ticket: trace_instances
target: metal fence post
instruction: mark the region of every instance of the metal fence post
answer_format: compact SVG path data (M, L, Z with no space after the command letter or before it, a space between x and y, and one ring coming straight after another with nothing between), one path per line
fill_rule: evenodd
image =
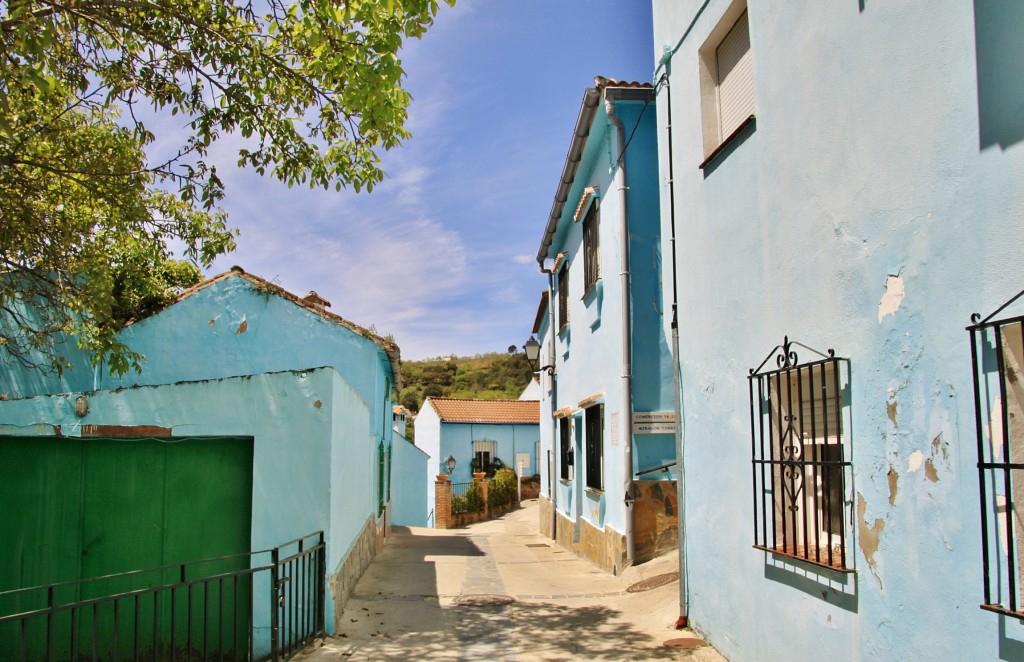
M278 592L279 586L279 548L275 547L271 551L271 596L270 605L271 611L270 615L271 619L271 659L275 662L279 662L280 647L279 636Z
M318 567L317 582L317 605L316 609L317 619L316 625L318 634L322 636L326 634L325 623L325 608L326 592L325 588L326 576L326 548L324 538L324 532L320 530L318 543L319 547L317 562Z

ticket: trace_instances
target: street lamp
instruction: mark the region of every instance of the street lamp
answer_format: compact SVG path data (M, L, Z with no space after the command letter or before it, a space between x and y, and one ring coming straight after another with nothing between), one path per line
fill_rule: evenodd
M540 366L540 345L536 339L531 335L523 347L527 360L533 365L537 372L546 371L553 377L555 369L555 365L550 365Z
M456 459L450 454L444 461L447 472L450 476L452 474L457 463Z

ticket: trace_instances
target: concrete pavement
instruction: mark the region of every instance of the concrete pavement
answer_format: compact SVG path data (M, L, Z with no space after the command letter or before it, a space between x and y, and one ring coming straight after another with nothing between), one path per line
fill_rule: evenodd
M683 659L698 662L718 662L725 659L690 632L673 629L678 613L678 581L664 576L677 570L675 554L629 569L619 577L609 575L538 534L536 500L524 502L523 507L498 519L452 530L396 527L384 550L367 569L342 614L338 633L321 647L296 657L303 662L397 659L492 660L628 660Z

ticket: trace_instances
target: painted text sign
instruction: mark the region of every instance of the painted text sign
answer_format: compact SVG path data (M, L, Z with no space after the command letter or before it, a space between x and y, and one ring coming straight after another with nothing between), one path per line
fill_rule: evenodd
M654 412L633 412L633 434L644 434L675 433L676 429L676 420L675 413L671 411L658 411Z

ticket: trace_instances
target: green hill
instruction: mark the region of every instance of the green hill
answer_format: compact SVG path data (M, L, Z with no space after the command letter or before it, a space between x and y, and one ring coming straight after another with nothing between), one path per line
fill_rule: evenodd
M430 396L494 400L503 399L517 399L533 377L533 368L527 360L524 353L491 353L469 357L454 357L420 361L402 361L402 373L405 386L399 395L398 403L414 413L418 412L425 398Z

